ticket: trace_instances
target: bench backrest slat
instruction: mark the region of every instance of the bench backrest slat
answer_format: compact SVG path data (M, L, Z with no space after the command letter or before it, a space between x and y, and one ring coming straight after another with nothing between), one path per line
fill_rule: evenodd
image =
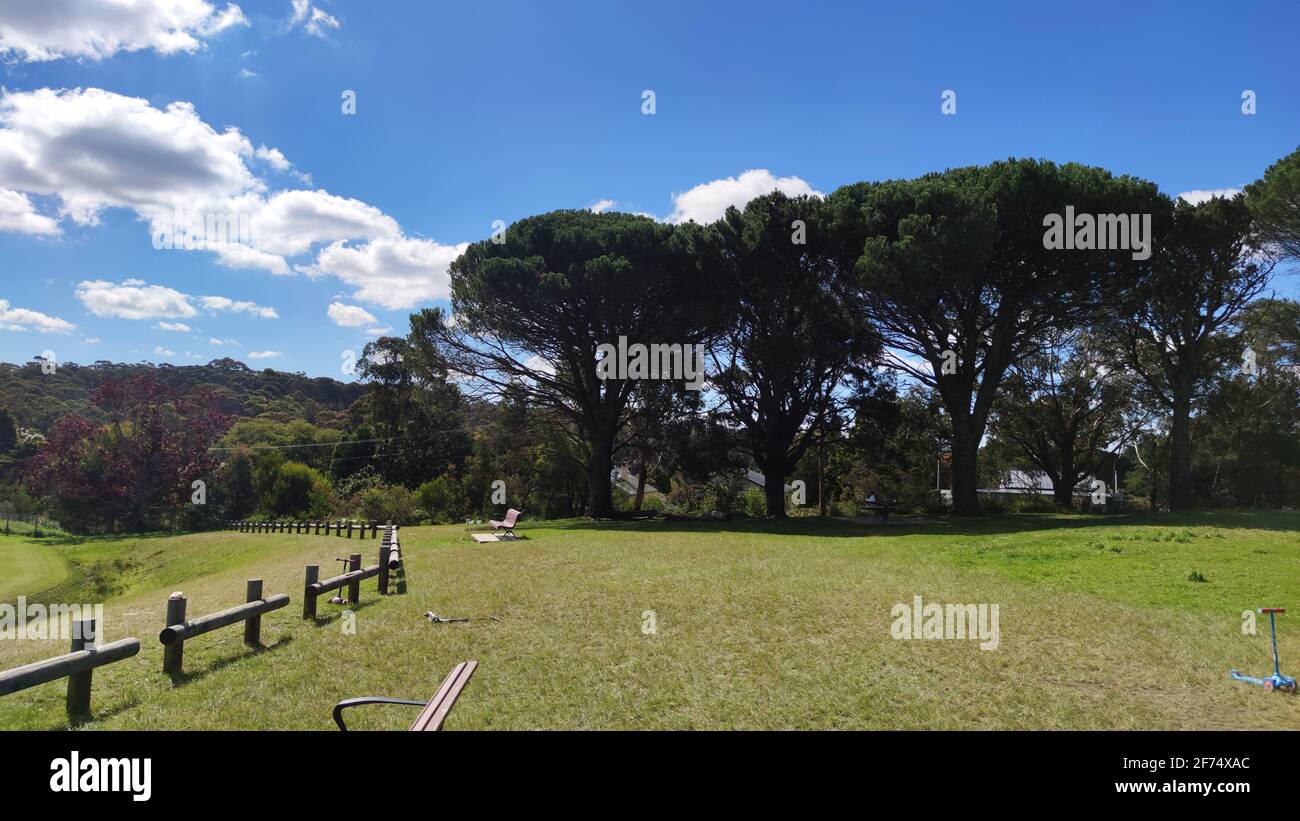
M477 661L471 660L458 664L444 680L436 693L422 711L410 729L414 731L439 731L452 707L476 670Z

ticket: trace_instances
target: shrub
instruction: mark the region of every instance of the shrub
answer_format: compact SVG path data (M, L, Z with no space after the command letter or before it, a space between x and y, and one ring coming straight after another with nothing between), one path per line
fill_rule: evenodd
M362 519L383 522L391 521L400 525L409 524L418 520L418 503L415 495L401 485L378 485L362 491L358 498L357 507L358 516Z
M297 462L285 462L278 467L270 492L267 508L272 517L322 519L331 515L334 506L333 489L328 479L311 467Z
M415 492L415 497L420 509L435 523L459 521L463 512L463 493L459 482L450 477L440 476L419 486Z

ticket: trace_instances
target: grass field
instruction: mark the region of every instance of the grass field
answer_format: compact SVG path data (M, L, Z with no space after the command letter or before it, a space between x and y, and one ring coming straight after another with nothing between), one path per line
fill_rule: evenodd
M106 603L105 642L130 635L142 639L140 656L95 671L93 728L331 728L331 705L351 695L427 698L456 661L478 658L480 668L448 721L448 728L1300 728L1300 698L1270 693L1228 679L1231 666L1257 675L1271 672L1266 621L1255 636L1242 635L1242 611L1266 604L1295 608L1280 621L1283 673L1300 669L1300 513L1221 512L1159 517L1011 516L978 521L871 524L809 519L716 524L559 522L522 527L528 541L477 545L460 526L404 529L405 593L381 599L366 581L353 635L323 598L318 624L300 619L303 565L317 562L332 576L335 556L359 549L372 561L379 543L305 535L224 533L78 541L0 539L0 593L54 601ZM186 679L174 683L161 673L160 630L168 592L184 590L192 617L240 602L247 577L263 577L266 593L289 592L292 604L263 618L264 651L245 650L237 626L199 637L186 645ZM891 607L919 595L927 602L1000 605L1000 646L984 652L975 641L901 641L891 638ZM0 699L0 728L64 728L62 680ZM64 642L0 641L0 669L67 651ZM394 706L356 713L357 727L404 729L415 712ZM422 618L426 610L450 616L498 616L499 622L434 625ZM642 633L644 611L654 611L657 634Z

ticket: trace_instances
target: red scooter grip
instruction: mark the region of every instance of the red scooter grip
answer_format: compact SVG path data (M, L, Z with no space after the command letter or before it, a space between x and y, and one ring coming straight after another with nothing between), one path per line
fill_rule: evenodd
M1261 614L1276 613L1284 613L1286 612L1284 608L1259 608L1258 612Z

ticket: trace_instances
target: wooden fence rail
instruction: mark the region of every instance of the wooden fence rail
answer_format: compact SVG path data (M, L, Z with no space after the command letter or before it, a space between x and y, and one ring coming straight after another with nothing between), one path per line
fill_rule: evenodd
M262 598L262 579L249 579L246 586L246 603L191 620L185 620L186 599L183 593L173 593L167 600L167 626L159 633L159 641L164 647L163 673L178 675L183 672L184 642L201 635L242 621L245 625L244 642L249 646L260 647L261 615L287 606L290 600L288 594L278 594Z
M320 565L306 565L303 598L303 619L314 619L317 615L317 597L324 593L348 587L347 601L353 605L359 601L361 581L374 577L378 579L377 592L381 595L388 595L390 571L401 567L400 553L397 549L397 527L386 527L383 541L380 546L378 563L367 567L361 567L362 554L354 553L349 555L347 572L324 580L319 579Z
M89 715L93 669L134 656L140 651L139 639L127 638L99 646L95 646L96 622L92 619L74 622L70 653L5 671L0 671L0 696L26 689L64 677L68 678L66 707L69 718L75 721Z
M242 520L229 523L229 528L240 532L263 533L281 533L285 532L307 534L314 531L314 535L321 535L321 528L324 528L324 535L329 536L332 530L335 536L340 537L352 538L354 532L358 534L358 538L365 539L368 532L371 539L378 538L382 526L375 522L350 522L342 520L336 521L296 521L292 522L280 521L261 521Z
M399 540L399 528L390 522L386 529L383 545L381 547L381 557L385 559L382 563L391 571L400 569L401 563L401 554Z

